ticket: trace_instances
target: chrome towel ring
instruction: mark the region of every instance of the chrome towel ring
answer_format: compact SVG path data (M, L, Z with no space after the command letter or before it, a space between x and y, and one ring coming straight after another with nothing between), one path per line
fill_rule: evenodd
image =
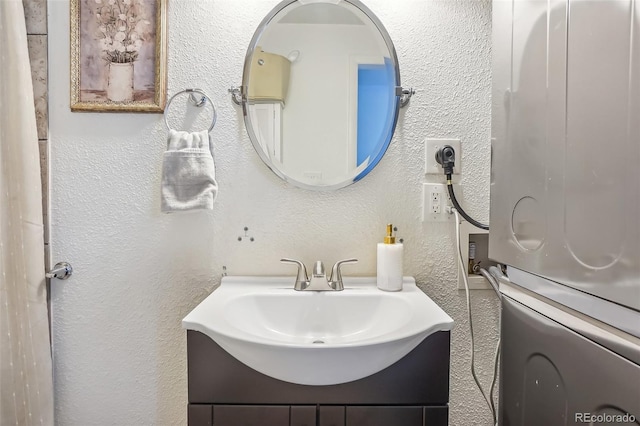
M208 129L209 133L214 127L217 119L217 113L214 105L210 98L200 89L186 89L176 93L171 97L167 103L164 113L164 118L165 124L168 130L172 130L168 122L168 113L171 103L177 96L185 93L189 94L189 99L191 103L197 107L201 107L205 105L208 100L213 110L213 115L211 124ZM196 94L200 95L199 98Z

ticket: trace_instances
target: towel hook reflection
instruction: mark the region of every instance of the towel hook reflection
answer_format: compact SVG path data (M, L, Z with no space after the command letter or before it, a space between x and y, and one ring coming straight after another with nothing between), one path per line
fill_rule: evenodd
M203 107L208 101L212 108L213 114L212 121L208 129L209 133L214 127L217 119L217 113L214 105L210 98L200 89L185 89L174 94L169 100L165 108L164 117L165 124L167 129L171 130L168 121L168 113L171 103L177 96L185 93L189 93L189 101L197 107ZM195 95L199 95L199 97Z

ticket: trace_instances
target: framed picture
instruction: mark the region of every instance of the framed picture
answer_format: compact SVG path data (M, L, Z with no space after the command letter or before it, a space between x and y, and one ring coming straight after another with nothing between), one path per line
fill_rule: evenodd
M71 111L82 111L163 112L166 102L167 0L71 0Z

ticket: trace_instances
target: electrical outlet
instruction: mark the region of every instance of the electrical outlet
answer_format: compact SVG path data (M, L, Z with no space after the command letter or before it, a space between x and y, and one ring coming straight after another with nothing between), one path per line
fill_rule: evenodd
M456 158L454 170L454 175L459 175L461 172L461 160L462 156L460 139L429 139L425 139L425 174L434 174L443 175L443 170L441 165L436 161L435 156L436 152L444 145L451 145L454 149Z
M449 203L446 186L445 184L423 184L423 222L446 222L452 219L448 216L453 216L448 213L446 208Z
M440 192L437 192L433 191L430 193L429 212L432 214L440 214L442 210L442 198Z
M448 193L447 185L443 184L423 183L423 207L422 222L447 222L454 223L454 215L448 212L447 206L448 207L452 205ZM459 202L462 202L461 184L454 184L453 186L456 196Z

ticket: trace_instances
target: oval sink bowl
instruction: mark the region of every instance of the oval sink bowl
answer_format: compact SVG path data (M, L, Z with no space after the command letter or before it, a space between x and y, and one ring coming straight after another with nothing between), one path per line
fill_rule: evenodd
M329 291L319 292L293 290L294 277L224 277L220 286L183 319L183 327L204 333L235 358L252 368L268 376L288 382L307 385L327 385L343 383L366 377L391 365L406 355L429 335L437 331L451 330L454 321L416 286L413 278L405 277L402 292L386 292L376 289L375 277L359 278L344 278L345 290L338 292Z

